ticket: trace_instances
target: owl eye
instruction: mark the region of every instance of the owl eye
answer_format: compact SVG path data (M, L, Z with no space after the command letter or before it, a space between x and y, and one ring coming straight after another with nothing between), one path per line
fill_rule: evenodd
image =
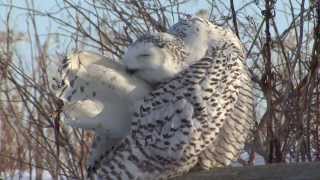
M152 55L149 54L143 54L139 55L139 57L148 57Z

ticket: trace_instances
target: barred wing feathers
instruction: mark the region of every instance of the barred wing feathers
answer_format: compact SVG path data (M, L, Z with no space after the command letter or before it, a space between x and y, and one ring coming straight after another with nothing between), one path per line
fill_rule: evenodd
M241 85L239 88L239 92L238 99L233 110L227 117L227 119L221 129L221 131L218 135L217 140L205 151L201 155L201 164L203 168L208 169L218 167L223 167L229 165L233 161L237 160L245 146L245 142L247 141L254 124L253 109L253 105L254 97L253 99L252 81L249 74L247 68L243 66L241 76L237 77L241 80Z
M143 101L136 104L136 110L132 119L132 129L130 134L120 146L103 159L102 166L98 171L98 176L109 179L130 179L134 178L141 179L164 179L176 176L186 172L196 164L198 160L198 155L206 149L216 138L224 122L226 117L234 108L239 92L241 81L235 77L240 75L239 63L242 63L238 56L238 53L230 53L227 58L222 54L218 54L213 58L203 58L178 75L170 81L162 85L157 89L151 92Z

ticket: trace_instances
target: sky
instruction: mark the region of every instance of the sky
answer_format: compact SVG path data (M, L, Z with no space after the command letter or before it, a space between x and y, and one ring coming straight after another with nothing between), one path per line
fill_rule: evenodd
M25 10L13 9L11 25L15 31L24 32L26 31L29 20L28 16ZM43 12L57 12L62 5L64 0L34 0L34 8L42 11ZM37 21L39 33L44 35L50 32L54 32L58 30L59 26L51 20L45 17L37 16ZM190 0L192 1L182 8L189 14L193 14L201 9L207 9L208 5L207 0ZM286 26L288 19L284 18L283 10L284 4L288 4L288 0L277 0L277 22L279 22L280 28ZM0 31L5 30L5 23L6 15L8 11L8 7L4 5L9 4L10 0L0 0ZM26 2L29 1L29 5L32 0L12 0L12 2L15 6L22 7L27 7ZM237 9L252 0L235 0L235 8ZM79 4L85 4L83 0L77 0L76 2ZM257 0L260 7L263 6L262 0ZM295 0L292 0L294 6L298 6ZM306 1L306 6L308 6L308 1ZM251 11L251 9L247 9L247 11ZM255 8L256 11L260 9ZM248 12L249 15L252 12ZM62 16L64 15L60 13Z
M28 32L32 24L30 16L25 9L13 8L12 13L10 24L10 27L16 32L28 33L32 34L35 32ZM37 30L40 35L40 39L41 43L44 43L50 33L60 32L64 32L63 27L47 17L37 15L36 18ZM66 19L70 19L68 14L65 13L67 12L60 9L63 5L63 0L34 0L34 9L39 10L44 13L55 13L53 14ZM17 7L21 7L24 8L28 7L32 7L31 0L4 0L0 0L0 32L6 30L6 15L9 9L7 5L12 1L12 4ZM278 23L280 32L284 30L290 20L290 16L286 15L283 11L283 7L289 2L286 0L278 0L276 8L277 17L276 22ZM25 59L24 63L28 69L30 62L30 57L32 58L31 48L33 49L28 42L21 42L16 44L16 52L20 59ZM207 9L209 6L206 0L191 0L191 2L181 8L183 12L190 14L194 14L201 9ZM69 43L70 40L66 38L65 39L61 38L53 38L54 40L50 48L52 49L51 53L62 52L71 52L66 47ZM263 0L256 0L258 6L254 5L251 6L245 10L245 14L259 14L263 7ZM235 0L235 8L236 10L240 8L248 2L253 0ZM77 4L85 5L85 0L75 0L72 2L77 2ZM299 7L295 0L292 0L294 6ZM226 0L226 6L229 6L227 2L230 2ZM228 13L222 9L222 13ZM238 16L245 16L239 13ZM257 7L262 7L261 10ZM26 2L30 3L28 6ZM258 24L261 22L254 22ZM309 5L307 3L306 7Z

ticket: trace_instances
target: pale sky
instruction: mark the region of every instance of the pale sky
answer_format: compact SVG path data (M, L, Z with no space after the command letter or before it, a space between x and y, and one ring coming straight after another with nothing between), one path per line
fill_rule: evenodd
M56 12L55 15L61 17L65 20L70 19L68 14L66 14L66 11L59 11L63 6L63 0L34 0L34 9L40 10L42 12L47 13L47 12L51 13ZM14 8L13 7L10 27L16 32L28 33L28 27L31 27L31 19L25 10ZM36 20L38 31L40 35L40 41L44 42L48 35L48 33L64 32L61 28L62 26L56 23L51 19L47 17L41 16L36 16ZM277 10L276 22L278 23L279 31L283 31L284 29L291 20L291 16L287 15L283 12L283 8L288 1L286 0L278 0L276 8ZM206 0L190 0L192 1L185 6L181 7L181 11L189 14L193 14L201 9L206 9L210 7ZM6 5L11 0L0 0L0 31L4 31L6 27L5 25L6 15L9 9ZM27 43L18 43L16 49L17 53L24 59L26 59L28 63L31 56L30 50L33 48ZM260 4L256 5L252 5L248 8L242 11L244 14L239 13L237 14L239 17L243 17L246 15L261 14L260 12L263 7L262 1L260 0ZM58 43L52 43L53 53L66 51L66 45L70 41L65 39L60 38ZM31 2L31 0L12 0L12 4L18 7L27 7L26 2ZM235 9L238 9L251 0L235 0ZM74 0L79 4L85 5L85 0ZM293 0L294 6L298 7L298 4ZM223 5L221 8L223 14L228 12L223 10ZM229 6L228 1L226 1L226 6ZM258 24L261 22L256 22L254 23ZM29 32L29 33L33 34L35 32ZM308 7L308 4L305 5ZM260 9L257 7L261 7Z

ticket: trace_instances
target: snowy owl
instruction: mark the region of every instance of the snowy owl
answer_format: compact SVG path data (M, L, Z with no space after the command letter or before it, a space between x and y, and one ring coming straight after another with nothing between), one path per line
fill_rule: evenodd
M180 175L188 171L198 163L202 164L205 153L218 139L225 126L225 121L229 120L231 114L237 107L238 97L241 92L241 87L247 80L241 77L245 68L243 52L239 41L233 34L212 24L213 28L206 32L206 49L192 59L187 49L191 47L180 36L162 33L143 36L130 46L123 60L126 67L134 75L151 84L155 83L159 85L142 99L134 103L134 112L131 116L131 130L127 137L102 159L101 166L97 171L97 175L103 179L166 179ZM209 159L216 160L210 156Z
M61 69L61 79L60 88L57 88L56 94L64 101L63 111L66 115L76 120L66 119L67 124L75 128L80 128L93 130L96 135L91 151L90 159L87 165L90 172L92 167L96 167L101 156L113 146L126 136L129 131L131 122L129 117L130 113L130 107L136 100L141 98L151 90L151 87L143 81L127 74L122 64L94 53L82 51L71 55L62 62Z
M146 81L146 82L154 84L162 81L170 79L181 71L187 64L183 61L187 55L187 53L184 49L184 45L182 40L170 34L166 33L149 33L144 35L129 46L123 58L123 61L127 68L138 77Z
M235 108L229 114L226 118L226 120L215 142L205 151L201 154L199 163L202 168L209 169L216 167L227 166L233 161L237 160L244 147L245 142L250 132L250 130L254 124L253 111L253 97L252 82L247 68L241 62L241 75L236 78L241 78L242 84L239 88L239 93ZM216 53L223 53L216 48L221 48L230 49L226 46L234 46L234 51L238 51L239 55L243 57L243 52L241 44L237 37L231 31L216 25L205 19L196 16L181 20L169 29L169 33L170 33L181 38L184 42L186 51L190 54L188 58L189 62L191 62L205 56L212 57L214 58Z

